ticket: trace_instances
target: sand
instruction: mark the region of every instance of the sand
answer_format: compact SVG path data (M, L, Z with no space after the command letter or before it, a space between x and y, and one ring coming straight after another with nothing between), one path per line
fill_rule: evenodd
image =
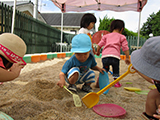
M104 120L102 119L109 120L131 120L141 115L141 113L145 111L145 103L147 95L140 95L134 92L128 91L123 88L126 87L137 87L143 90L151 90L147 87L152 85L146 81L137 74L138 73L133 74L129 74L119 82L123 85L119 88L111 87L106 95L102 94L100 95L100 99L98 103L99 104L111 103L116 104L122 107L126 110L126 115L116 118L111 118L103 117L95 113L92 108L87 108L83 103L81 107L75 107L73 102L72 95L68 93L65 89L63 89L56 85L56 84L59 79L59 73L63 65L68 58L62 59L54 58L56 59L43 61L38 63L29 63L25 66L21 72L20 76L14 80L10 82L6 82L0 85L0 111L1 111L9 115L16 120ZM126 72L128 67L122 59L120 62L120 73L121 75ZM80 90L82 85L78 85L78 94L81 98L88 94ZM101 60L100 58L96 58L98 66L102 67ZM98 92L100 89L95 87L95 82L92 85L94 92ZM111 83L113 80L111 74L109 72L109 78ZM95 71L96 75L96 81L100 72ZM132 82L132 84L127 84L127 82Z

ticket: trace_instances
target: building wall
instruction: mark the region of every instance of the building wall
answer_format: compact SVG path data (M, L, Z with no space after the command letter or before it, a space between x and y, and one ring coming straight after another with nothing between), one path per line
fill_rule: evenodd
M78 31L79 31L80 27L79 28L74 28L74 27L63 27L63 31L68 33L67 33L78 34ZM54 26L54 28L56 28L56 29L61 30L61 27L56 27ZM53 27L53 26L52 26Z
M33 7L34 8L33 4L25 4L27 5L22 5L16 6L16 9L19 10L19 11L24 13L32 17L33 17L34 11ZM39 21L46 23L42 17L41 14L38 13L37 18Z

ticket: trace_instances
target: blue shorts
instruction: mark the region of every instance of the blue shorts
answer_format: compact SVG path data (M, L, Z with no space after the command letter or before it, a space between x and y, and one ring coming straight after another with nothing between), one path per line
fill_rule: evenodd
M66 78L68 79L65 79L67 83L69 83L68 80L70 77L71 76L75 73L78 72L79 76L78 79L75 84L91 83L95 82L95 75L94 71L93 71L89 69L86 73L82 74L81 75L80 70L78 67L75 67L71 68L68 72Z

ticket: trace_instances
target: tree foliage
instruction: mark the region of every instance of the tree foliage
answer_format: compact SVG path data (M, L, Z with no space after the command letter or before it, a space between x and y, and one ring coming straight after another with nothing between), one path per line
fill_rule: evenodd
M116 19L112 18L111 19L107 17L107 15L102 19L99 18L100 23L98 29L98 31L103 30L111 31L110 30L110 25L113 20L114 20Z
M111 19L107 17L107 15L102 19L99 18L100 23L98 28L98 32L100 30L106 30L110 32L110 25L113 20L114 20L116 19L112 18ZM134 31L129 31L129 30L125 28L123 32L123 35L128 36L138 36L138 33L132 32Z
M149 16L147 19L147 20L143 25L141 29L141 32L140 33L147 38L149 38L149 36L152 32L153 36L159 36L160 34L160 21L159 23L160 19L160 10L155 14L153 13L150 15Z

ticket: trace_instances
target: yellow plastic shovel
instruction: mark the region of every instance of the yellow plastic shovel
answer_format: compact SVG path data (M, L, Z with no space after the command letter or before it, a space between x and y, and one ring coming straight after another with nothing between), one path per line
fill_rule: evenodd
M78 95L74 94L68 89L67 90L66 86L63 86L63 88L65 88L68 92L72 94L74 103L76 107L81 107L82 105L80 97Z
M86 95L82 98L83 103L89 108L91 108L96 105L99 101L99 95L100 95L105 91L111 87L123 78L128 74L131 73L133 73L131 74L135 73L135 70L132 69L132 64L130 64L127 71L125 73L115 80L108 85L98 92L97 93L91 92Z

